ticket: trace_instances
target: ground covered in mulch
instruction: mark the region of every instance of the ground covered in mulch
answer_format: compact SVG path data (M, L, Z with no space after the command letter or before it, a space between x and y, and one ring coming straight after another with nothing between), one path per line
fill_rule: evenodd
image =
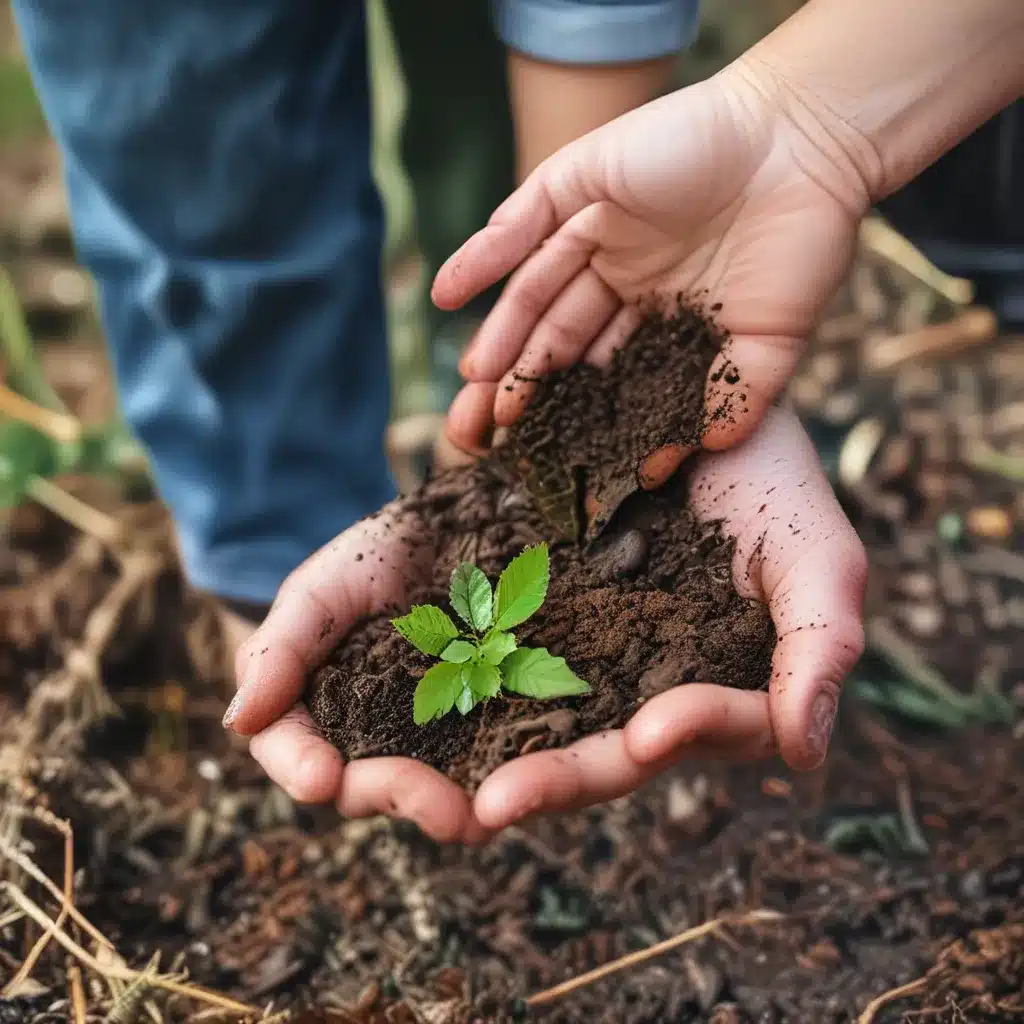
M954 311L900 273L864 255L793 395L844 481L842 492L871 549L875 575L869 608L871 654L849 687L828 764L797 778L777 766L682 765L630 799L513 829L478 850L438 848L402 822L337 822L330 812L297 809L219 729L226 695L208 610L182 591L167 527L156 507L127 508L89 485L67 484L126 523L128 545L117 554L32 507L8 523L0 575L0 986L0 1022L222 1024L290 1009L301 1024L461 1024L520 1020L649 1024L855 1021L1007 1024L1024 1016L1024 753L1020 740L1023 578L1016 562L1024 515L1014 474L1024 453L1024 377L1019 344L981 347L955 360L913 361L872 376L861 371L871 332L901 332ZM544 990L717 918L721 925L660 955L548 1000ZM474 555L492 576L498 569L500 540ZM76 911L62 917L59 894L67 883ZM644 532L649 566L657 560L658 535ZM59 923L60 939L40 944L47 921ZM496 475L492 501L505 494Z

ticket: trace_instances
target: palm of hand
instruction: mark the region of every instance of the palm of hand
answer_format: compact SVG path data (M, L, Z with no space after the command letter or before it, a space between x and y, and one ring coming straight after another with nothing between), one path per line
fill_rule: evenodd
M701 295L708 304L722 303L719 321L732 337L724 357L739 369L745 416L720 422L705 438L706 448L723 449L748 435L791 374L806 335L852 258L859 207L813 143L792 123L773 110L713 80L693 88L687 104L672 96L644 107L579 141L548 161L443 268L433 290L439 305L455 306L518 264L504 293L463 359L462 370L470 383L451 412L453 440L472 448L492 406L498 425L514 422L533 386L523 379L585 359L601 365L624 342L640 318L636 302L651 296ZM719 380L709 400L723 396L731 386Z
M348 763L318 733L301 699L307 674L365 614L404 603L405 586L431 556L432 545L414 523L390 509L350 529L311 558L286 581L266 621L238 654L239 710L233 729L251 737L251 751L270 776L298 801L334 803L345 816L356 817L384 813L413 820L437 840L475 841L535 812L563 810L621 796L681 757L759 758L779 751L793 767L810 768L821 762L828 733L816 734L813 711L822 699L833 709L841 680L861 652L860 608L865 572L863 551L819 468L812 445L792 418L776 409L753 439L729 452L700 457L690 499L699 516L724 520L726 532L737 538L732 575L741 594L767 602L779 637L769 692L751 692L695 682L666 691L643 705L625 729L606 731L581 740L570 750L550 750L519 757L490 775L472 801L457 785L421 762L399 757L372 758ZM371 562L360 555L371 548L381 554Z

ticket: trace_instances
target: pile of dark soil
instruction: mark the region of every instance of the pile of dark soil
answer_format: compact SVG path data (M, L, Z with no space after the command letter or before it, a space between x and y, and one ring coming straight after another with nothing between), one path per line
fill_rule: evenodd
M683 311L673 318L650 316L606 372L582 365L543 380L533 402L501 450L479 464L435 478L407 500L403 515L416 517L421 533L437 543L430 576L412 589L410 604L430 603L447 607L450 574L461 560L476 564L493 580L525 546L544 540L551 544L552 582L542 611L516 632L522 645L547 648L593 686L592 695L555 701L497 698L463 717L455 713L422 727L412 723L412 700L417 681L432 663L395 632L387 613L358 624L312 680L308 703L317 726L350 758L386 755L414 756L446 772L472 790L500 763L529 751L562 746L584 735L623 725L644 700L673 685L697 680L753 689L766 685L776 637L765 605L740 597L732 584L733 544L714 522L701 522L687 509L685 474L658 493L638 492L628 498L596 542L581 544L583 496L635 487L638 459L663 443L696 444L704 425L703 382L723 338L698 312Z

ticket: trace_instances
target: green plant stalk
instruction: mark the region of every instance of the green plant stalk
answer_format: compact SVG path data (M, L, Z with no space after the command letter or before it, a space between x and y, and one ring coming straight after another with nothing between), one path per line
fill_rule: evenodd
M57 412L66 413L66 408L56 393L47 382L32 342L13 283L5 269L0 268L0 349L9 364L8 374L12 387L24 397L44 408Z

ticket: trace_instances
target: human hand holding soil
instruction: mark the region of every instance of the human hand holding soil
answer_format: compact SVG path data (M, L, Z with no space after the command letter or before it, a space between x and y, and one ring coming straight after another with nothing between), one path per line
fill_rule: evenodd
M874 202L894 191L1022 91L1024 80L1019 54L1024 42L1024 8L1015 0L987 0L959 5L917 0L902 3L814 0L721 74L629 113L566 147L543 163L438 273L432 296L441 308L458 308L485 287L514 271L498 303L465 353L460 367L468 382L449 412L448 437L467 451L480 448L492 424L507 426L519 416L534 389L531 378L582 360L603 366L640 320L637 299L701 294L708 305L722 303L718 321L733 337L708 376L708 407L743 396L704 434L703 447L719 451L748 437L792 373L809 331L851 261L858 222ZM693 449L676 446L652 453L637 475L644 485L659 486Z
M777 635L769 692L737 690L693 681L676 688L671 664L664 665L648 697L625 728L600 731L570 746L520 755L485 779L474 797L423 761L407 757L368 757L343 764L341 753L318 734L301 699L310 672L360 620L389 606L405 607L406 595L431 565L436 537L425 535L413 501L405 500L346 532L297 570L287 581L264 624L239 654L237 665L241 686L231 726L252 739L253 753L270 775L297 800L335 803L343 814L354 817L382 813L410 819L439 841L477 840L530 814L579 806L623 795L683 756L759 758L778 751L797 768L812 768L823 759L840 683L861 650L860 606L865 570L863 551L820 470L813 448L793 418L775 409L755 437L729 454L701 456L690 484L691 506L700 517L724 518L724 532L736 538L732 575L740 595L768 602ZM382 727L373 716L412 729L410 694L398 702L381 682L369 678L363 705L351 708L369 735ZM452 729L476 726L451 712Z

